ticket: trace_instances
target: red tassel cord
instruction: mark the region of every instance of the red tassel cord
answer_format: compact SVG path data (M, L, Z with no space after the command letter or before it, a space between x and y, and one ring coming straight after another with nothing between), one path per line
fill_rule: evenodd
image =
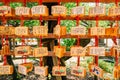
M39 0L39 5L42 5L42 0Z

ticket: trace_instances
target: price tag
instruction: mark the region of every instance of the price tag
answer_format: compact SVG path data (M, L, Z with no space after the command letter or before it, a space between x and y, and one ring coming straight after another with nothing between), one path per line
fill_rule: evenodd
M71 47L71 51L70 49L71 56L85 56L86 52L86 51L83 47L79 46L78 48L78 46L75 46Z
M41 5L37 5L39 6L33 6L31 9L32 15L37 16L41 15L44 16L48 16L48 10L47 6Z
M42 26L34 26L33 29L33 35L40 36L47 36L48 34L48 27Z
M16 7L15 10L15 14L19 16L23 15L26 16L30 15L30 8L26 7Z
M72 17L79 15L81 16L85 14L85 8L82 6L78 6L73 8L72 8L71 12L71 16L74 16Z
M91 65L91 67L90 71L95 75L101 78L103 78L103 70L99 67L95 65Z
M105 56L105 48L103 47L89 47L89 53L88 51L89 55L96 55L101 56Z
M15 55L20 56L26 55L30 55L31 53L31 47L29 46L18 46L20 47L16 47L14 51Z
M86 69L82 67L78 66L75 66L71 68L71 74L76 76L85 77L86 75Z
M106 35L115 36L117 36L118 32L118 27L113 27L115 28L106 28L105 31Z
M53 34L57 36L61 36L66 35L66 28L67 27L58 25L54 28L53 33Z
M47 56L48 55L48 51L47 47L37 47L39 48L35 48L34 51L34 56L37 57Z
M27 36L28 34L28 27L16 27L15 30L15 35L22 36Z
M60 58L63 57L66 52L66 47L62 46L58 47L60 46L54 46L54 52L56 56Z
M66 76L66 67L58 66L54 66L52 70L52 75L55 76Z
M99 35L100 36L101 35L105 35L105 28L101 27L93 27L91 28L90 29L90 35Z
M101 6L96 6L98 7L93 7L89 9L89 15L93 16L100 15L105 15L105 7Z
M109 9L109 15L112 16L116 16L120 15L120 7L113 7Z
M4 15L2 14L7 15L12 15L11 8L12 7L6 6L0 6L0 15Z
M13 66L7 65L3 66L0 66L0 75L8 75L13 73Z
M47 67L43 67L35 66L35 70L34 68L35 74L42 76L47 76L48 74L48 67L46 66Z
M18 72L24 75L27 75L27 68L26 67L22 65L18 65Z
M65 6L61 6L57 5L58 6L52 6L52 15L55 16L66 16L66 12L67 10Z
M33 65L30 61L30 63L25 63L18 65L18 72L24 75L27 75L28 72L32 71L33 67Z
M86 28L82 26L77 26L79 27L72 27L71 30L71 35L86 35Z

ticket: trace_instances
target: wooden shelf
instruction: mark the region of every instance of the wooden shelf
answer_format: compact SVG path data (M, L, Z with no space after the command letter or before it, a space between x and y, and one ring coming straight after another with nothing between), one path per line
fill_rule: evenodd
M10 38L24 38L22 37L27 38L40 38L40 36L35 36L31 34L27 36L13 36L15 35L11 36L7 36ZM51 38L49 39L57 38L55 39L59 38L59 37L54 35L55 34L49 33L48 36L41 37L44 38ZM79 37L77 36L73 36L69 34L67 34L65 35L60 37L61 38L77 38ZM85 35L80 35L82 36L78 36L81 38L86 38L84 39L89 38L95 38L95 36ZM109 36L105 35L103 36L99 36L99 38L103 38L104 40L104 38L108 39L109 38L113 38L115 36ZM120 38L120 35L118 35L117 38ZM1 35L0 37L2 37ZM4 35L4 37L5 37L5 36Z
M81 20L96 20L96 16L91 16L86 15L79 17ZM106 16L99 16L99 20L116 20L116 17ZM39 20L40 19L39 16L26 16L25 15L24 20ZM6 20L19 20L22 18L19 16L5 16ZM44 17L41 19L46 20L56 20L59 18L54 16L49 15L49 16ZM72 17L68 15L65 17L61 17L61 20L76 20L76 18L74 17ZM0 18L1 21L3 19L1 15ZM120 16L118 16L119 21L120 20Z
M115 2L115 0L98 0L103 3L108 3ZM43 2L47 2L51 3L54 2L58 2L58 0L43 0ZM61 2L76 2L76 0L61 0ZM80 2L95 2L95 0L80 0ZM23 0L10 0L10 2L23 2ZM38 2L40 0L25 0L28 2ZM3 2L3 0L0 0L0 2ZM120 0L118 0L119 1L120 3Z

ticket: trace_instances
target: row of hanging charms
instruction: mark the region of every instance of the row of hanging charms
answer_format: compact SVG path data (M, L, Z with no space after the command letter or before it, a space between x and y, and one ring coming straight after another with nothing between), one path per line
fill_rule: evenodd
M54 35L58 36L58 39L59 45L54 47L54 52L55 54L58 58L58 66L54 66L53 69L53 75L58 76L65 76L66 74L66 68L62 66L60 66L60 58L63 57L66 52L66 48L62 46L60 46L60 40L61 36L66 35L66 27L62 26L60 26L60 21L61 17L66 16L66 9L61 9L65 7L59 5L58 6L54 6L52 7L53 11L53 16L58 16L58 24L54 29ZM96 15L96 27L91 28L90 31L90 35L95 35L96 46L89 47L88 51L90 55L96 56L95 58L96 64L94 64L90 65L90 70L93 74L97 75L97 76L102 78L103 76L103 70L98 67L98 56L95 55L104 56L105 56L105 48L101 47L98 47L98 36L101 35L105 35L105 29L101 27L98 27L98 15L102 15L104 11L104 9L99 9L99 6L92 8L91 14ZM31 47L29 46L25 46L24 41L24 36L28 35L29 33L28 28L23 26L22 27L24 18L23 16L29 15L28 13L29 11L24 8L25 9L20 9L18 13L19 13L18 15L21 16L21 26L19 27L15 28L15 34L19 36L22 36L22 44L24 45L15 48L14 53L15 51L15 55L18 55L23 56L24 60L24 62L23 63L19 65L18 69L19 73L26 75L28 72L32 71L33 67L33 64L31 63L26 62L26 59L28 55L32 54L31 51ZM81 26L76 25L79 27L73 27L71 30L71 35L77 35L78 37L78 46L73 46L71 49L71 56L78 56L78 64L77 68L72 68L71 74L78 76L85 76L86 72L86 70L79 65L80 56L84 56L86 55L86 51L84 47L79 46L79 35L86 35L86 28ZM33 54L37 57L41 57L40 60L40 66L35 66L35 73L37 74L46 76L47 74L47 67L42 66L42 56L46 56L48 55L48 51L46 47L42 47L42 36L47 36L48 29L46 27L42 26L36 26L38 27L34 27L33 34L34 34L40 37L40 47L34 49ZM75 13L73 12L77 18L77 22L79 21L79 17L76 15L81 15L84 13L82 12L77 12ZM109 28L108 31L109 35L113 30L115 33L116 28ZM45 16L41 14L43 13L36 12L35 11L36 15L40 15L40 23L42 19L41 15L42 16ZM76 12L77 11L79 10L79 5L78 7L74 8ZM95 10L99 10L99 14L97 11ZM46 8L43 9L46 10ZM15 13L17 14L17 12ZM7 51L6 49L5 51ZM38 13L40 14L37 14ZM3 50L4 52L4 49ZM117 61L117 58L116 59Z

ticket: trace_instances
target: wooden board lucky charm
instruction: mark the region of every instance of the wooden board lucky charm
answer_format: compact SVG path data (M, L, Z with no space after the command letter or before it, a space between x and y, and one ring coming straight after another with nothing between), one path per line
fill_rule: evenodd
M86 35L86 28L82 26L78 26L76 27L72 27L71 30L71 35Z
M112 16L116 16L120 15L120 7L117 7L115 6L109 9L109 14L107 15Z
M112 56L116 57L114 56L120 56L120 46L114 46L110 49L111 55Z
M64 46L54 46L54 50L55 56L60 57L58 58L62 58L66 52L66 47Z
M88 54L94 56L98 55L99 56L105 56L105 48L103 47L88 47Z
M34 48L33 52L33 56L36 57L40 57L47 56L48 55L48 51L47 47L37 47L39 48Z
M31 47L29 46L19 46L20 47L16 47L14 50L14 54L17 56L30 55L31 53Z
M15 29L16 28L12 27L0 26L0 35L14 35L15 33Z
M47 6L41 5L37 5L39 6L34 6L31 8L31 12L33 16L41 16L39 15L44 16L48 16L48 10Z
M92 73L97 76L101 78L103 78L103 73L104 73L102 69L99 67L95 65L91 65L90 68L91 73Z
M112 36L117 36L118 34L118 27L115 27L111 28L106 28L105 30L105 34L109 36L109 35Z
M91 27L90 30L89 34L93 36L97 36L98 34L98 36L105 35L105 28L103 27Z
M53 31L53 34L56 36L61 36L66 35L66 27L64 26L56 25Z
M18 65L18 71L20 74L27 75L28 72L32 71L33 67L33 64L31 63L25 63Z
M55 76L66 76L66 67L60 66L54 66L52 70L52 75Z
M15 10L15 14L19 16L24 15L25 16L29 16L30 14L30 8L26 7L16 7Z
M4 15L9 16L7 15L12 15L12 10L10 6L0 6L0 15Z
M97 15L101 16L105 15L105 7L101 6L97 6L95 7L91 7L89 10L89 15L92 16L97 16Z
M0 66L0 75L8 75L13 73L13 66L9 65L3 65L5 66Z
M85 14L85 8L82 6L78 6L71 9L71 17L82 16Z
M85 77L86 75L86 69L82 67L78 66L75 66L71 68L71 74L76 76Z
M35 66L34 69L34 73L41 76L47 76L48 74L48 66L43 67L45 66L39 67L41 66Z
M115 66L113 70L113 77L116 79L120 78L120 66L118 65L119 66Z
M48 27L44 26L34 26L33 29L33 35L38 36L47 36L48 34Z
M4 45L3 47L2 45L1 55L10 55L10 49L9 45Z
M65 17L66 16L67 8L64 6L56 5L58 6L52 6L52 15L55 16L61 16Z
M28 29L28 27L16 27L15 30L15 35L22 36L27 36L29 32Z
M72 46L70 50L71 56L85 56L86 54L86 49L82 48L84 47L78 46L73 46L73 48Z

